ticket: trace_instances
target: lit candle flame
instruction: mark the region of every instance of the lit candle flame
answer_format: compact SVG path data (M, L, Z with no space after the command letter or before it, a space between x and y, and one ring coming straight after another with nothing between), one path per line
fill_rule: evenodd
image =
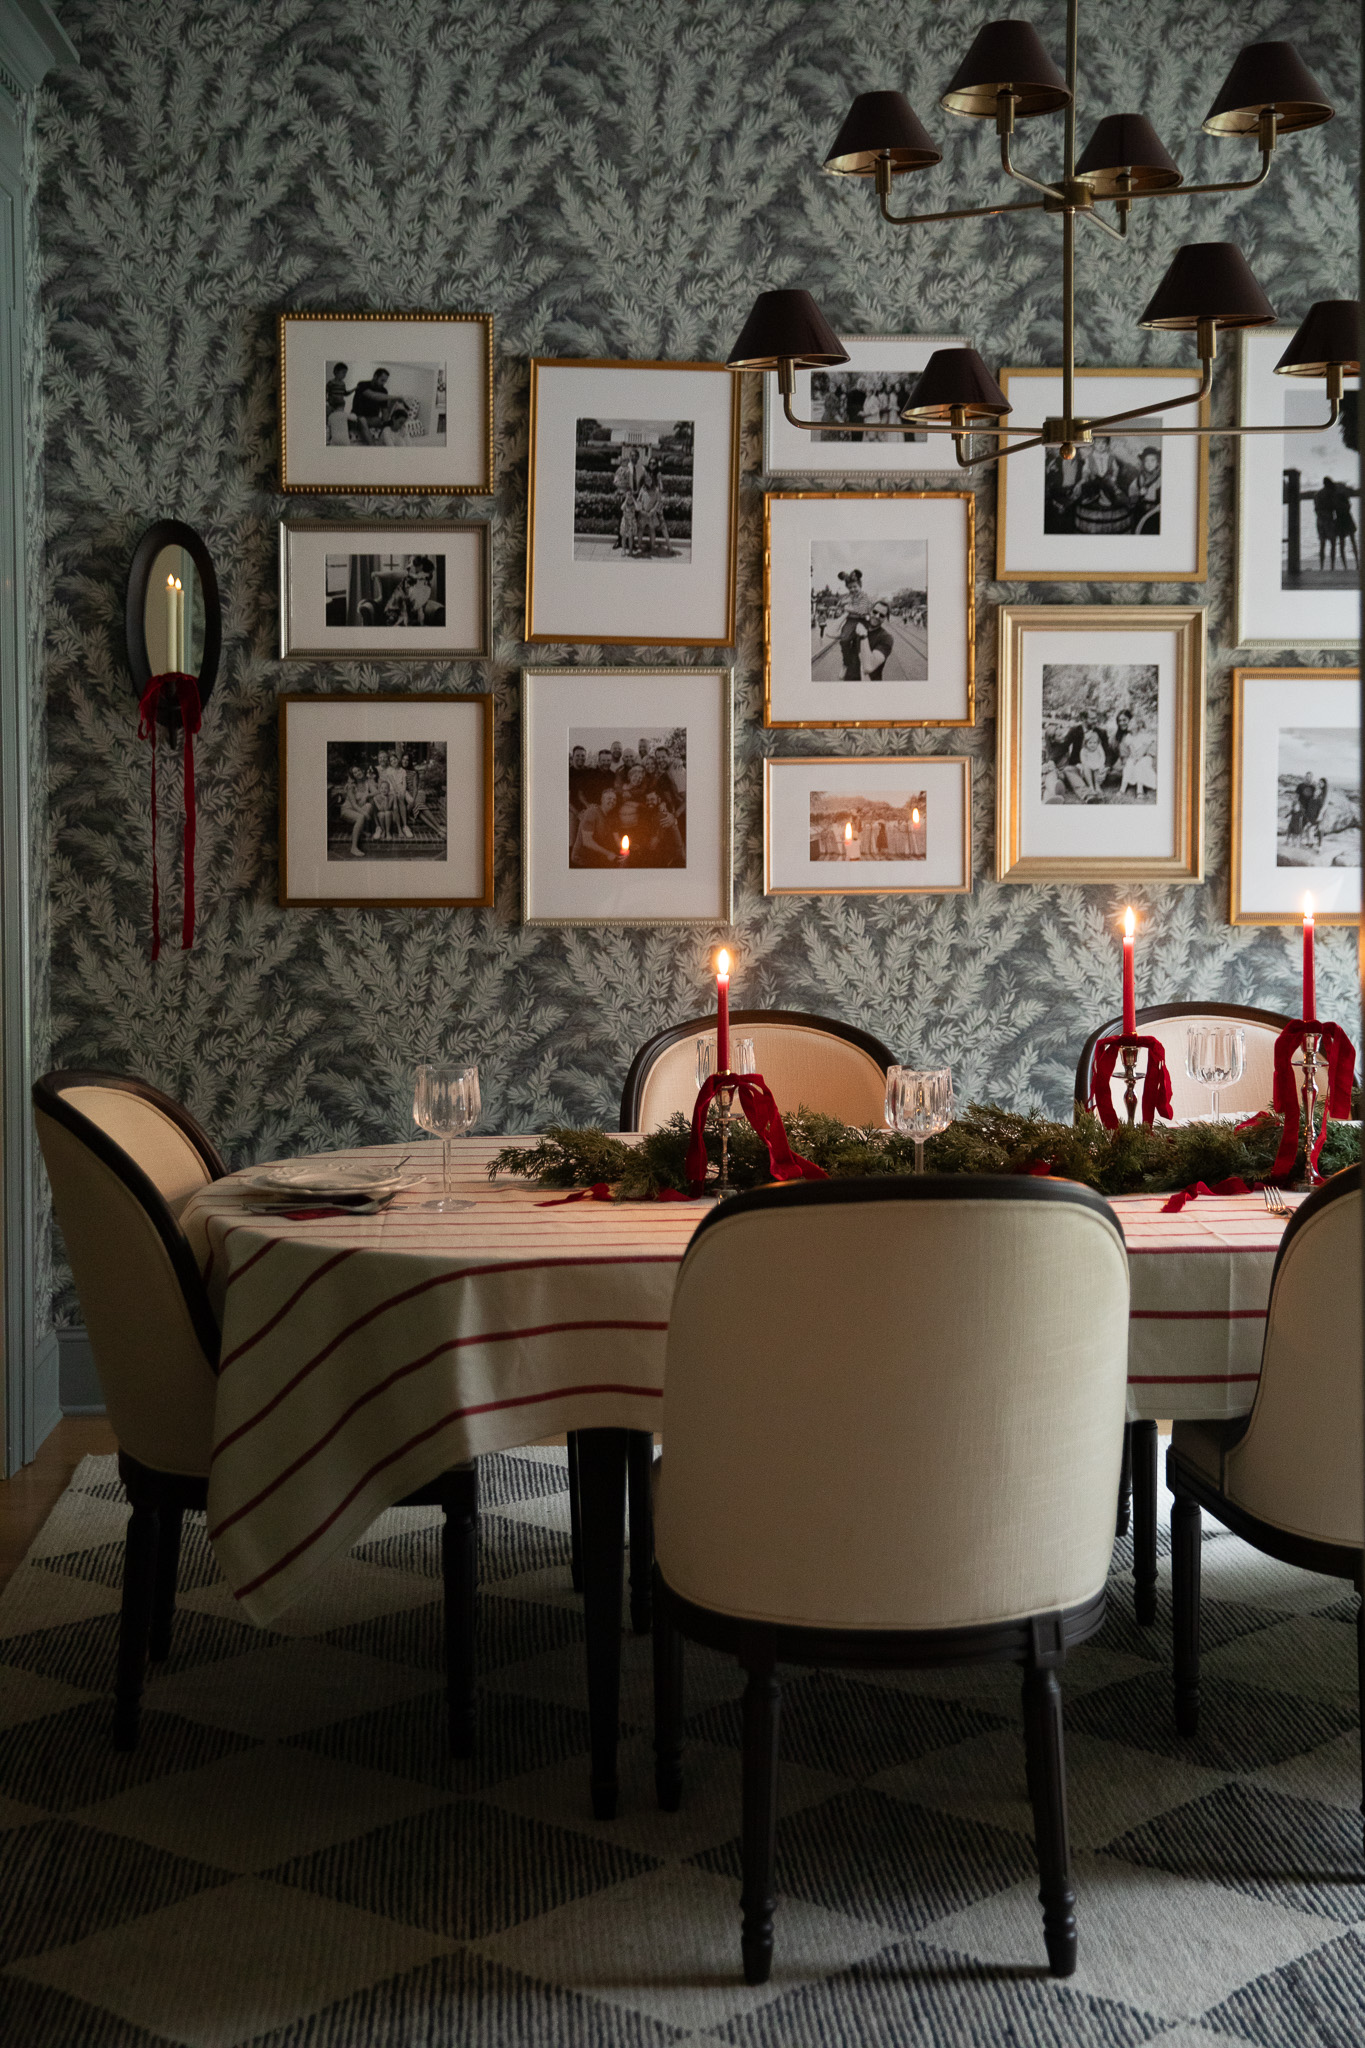
M173 590L176 586L176 580L173 575L168 574L166 582L168 590Z
M1311 892L1305 892L1303 900L1303 914L1305 923L1311 925L1314 921L1314 904Z
M180 591L184 588L181 581L178 577L174 578L173 586L176 591Z
M1125 911L1123 923L1124 936L1131 939L1134 935L1136 919L1134 912L1130 905Z
M920 821L920 813L918 807L912 807L912 824L917 826Z
M728 979L730 972L730 956L727 950L721 949L717 955L716 966L717 977L722 980Z
M628 857L630 849L630 839L628 834L623 834L620 845L621 855L623 859Z
M851 842L852 836L852 826L851 821L846 822L844 837L846 842Z

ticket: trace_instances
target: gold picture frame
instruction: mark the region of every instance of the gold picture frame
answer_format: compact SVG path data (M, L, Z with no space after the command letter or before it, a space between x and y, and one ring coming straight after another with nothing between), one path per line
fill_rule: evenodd
M1205 685L1206 609L1192 606L999 606L998 613L996 879L1010 883L1156 881L1191 884L1203 880L1203 740ZM1097 766L1067 781L1070 764L1045 754L1046 693L1049 683L1043 651L1030 658L1029 637L1068 637L1057 651L1072 657L1059 668L1141 669L1140 687L1155 694L1157 729L1152 738L1151 798L1139 776L1132 805L1125 802L1129 778L1124 770L1119 791L1106 803L1102 784L1088 794L1085 777L1098 774ZM1039 812L1099 811L1098 829L1054 824L1052 849L1026 797L1025 774L1039 777ZM1129 852L1099 852L1100 840L1112 840L1116 818L1150 809L1154 816L1134 821ZM1105 641L1124 640L1110 664L1102 660ZM1077 713L1062 714L1073 719L1066 740L1085 725ZM1035 687L1032 662L1042 661ZM1069 688L1069 678L1058 677L1057 689ZM1063 837L1073 842L1071 850L1059 850Z
M1278 780L1280 770L1279 749L1274 763L1248 761L1248 734L1253 725L1256 739L1264 743L1269 722L1263 717L1248 721L1246 700L1257 684L1299 683L1299 702L1310 696L1313 685L1354 685L1342 708L1359 722L1359 667L1237 667L1232 676L1232 752L1230 782L1230 851L1229 920L1232 925L1297 926L1302 922L1300 882L1315 895L1315 923L1320 926L1357 926L1360 915L1358 902L1337 910L1324 905L1322 880L1308 863L1293 863L1294 882L1283 893L1294 893L1295 902L1267 905L1265 846L1258 861L1247 845L1247 772L1258 766L1263 786L1268 767ZM1316 823L1318 851L1322 851L1321 812ZM1359 756L1353 761L1358 799L1359 790ZM1324 863L1329 880L1343 871ZM1246 899L1260 895L1260 907L1251 907ZM1300 825L1300 840L1307 840L1306 828ZM1277 807L1274 834L1279 839ZM1275 865L1278 880L1278 850Z
M972 756L932 754L924 755L766 757L764 761L763 854L764 895L926 895L969 894L972 887ZM868 799L880 799L878 808L905 811L914 798L925 803L924 850L920 855L902 840L900 848L863 846ZM816 856L809 850L817 827L812 777L830 786L819 793L832 800L825 808L832 816L846 811L860 814L857 850L843 856L825 846ZM932 836L945 798L951 808L955 795L958 819L937 840ZM923 879L899 881L896 870L914 865L925 860ZM848 877L872 872L873 867L881 871L868 883ZM912 781L924 784L920 791L905 788Z

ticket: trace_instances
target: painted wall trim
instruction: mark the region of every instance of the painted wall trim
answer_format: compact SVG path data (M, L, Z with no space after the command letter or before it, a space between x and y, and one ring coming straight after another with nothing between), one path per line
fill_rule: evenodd
M74 45L45 0L0 0L0 61L21 93L33 90L51 69L76 67L80 60Z
M60 1420L63 1413L60 1396L60 1347L57 1331L51 1330L41 1339L35 1348L33 1396L33 1411L37 1437L41 1444Z
M70 1327L54 1331L52 1335L53 1350L60 1356L57 1377L59 1392L59 1412L63 1415L103 1414L107 1411L95 1367L89 1337L84 1327Z

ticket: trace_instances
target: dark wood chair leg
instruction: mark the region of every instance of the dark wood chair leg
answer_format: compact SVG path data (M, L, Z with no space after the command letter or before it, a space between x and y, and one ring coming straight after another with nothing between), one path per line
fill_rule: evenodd
M678 1811L682 1793L683 1637L674 1622L660 1575L655 1567L653 1594L653 1657L655 1728L655 1777L657 1802L662 1811Z
M1059 1626L1053 1646L1040 1651L1040 1640L1047 1637L1046 1619L1034 1625L1034 1648L1025 1669L1023 1688L1024 1725L1029 1787L1034 1814L1046 1951L1052 1975L1064 1977L1075 1973L1077 1955L1075 1900L1070 1861L1061 1693L1057 1668L1062 1658Z
M742 1956L745 1982L751 1986L768 1982L772 1963L778 1758L781 1693L771 1650L756 1652L744 1661L748 1679L743 1701L742 1884Z
M1132 1487L1132 1424L1128 1423L1124 1427L1116 1520L1116 1538L1127 1535L1130 1524L1130 1514Z
M1172 1541L1174 1700L1176 1727L1182 1735L1193 1736L1198 1733L1200 1697L1200 1624L1201 1512L1199 1503L1176 1482L1173 1486Z
M1158 1443L1156 1421L1142 1420L1129 1425L1131 1437L1135 1613L1138 1624L1151 1625L1156 1619Z
M582 1525L583 1584L591 1758L591 1799L596 1819L615 1818L618 1794L617 1764L628 1432L617 1428L578 1431L579 1490Z
M651 1625L653 1558L652 1484L654 1449L652 1432L631 1431L627 1438L630 1569L630 1614L632 1631L637 1634L649 1633Z
M158 1530L152 1615L148 1643L148 1657L154 1663L163 1662L169 1656L174 1620L183 1519L183 1507L163 1505L158 1512Z
M142 1689L156 1596L156 1577L159 1530L159 1511L144 1503L134 1504L126 1535L112 1740L115 1750L130 1751L137 1747Z
M474 1462L446 1473L442 1485L444 1517L442 1532L442 1553L448 1732L450 1754L458 1759L472 1756L475 1745L478 1488L477 1466Z
M581 1594L583 1589L582 1539L577 1432L569 1432L567 1436L571 1549L571 1581L574 1590Z

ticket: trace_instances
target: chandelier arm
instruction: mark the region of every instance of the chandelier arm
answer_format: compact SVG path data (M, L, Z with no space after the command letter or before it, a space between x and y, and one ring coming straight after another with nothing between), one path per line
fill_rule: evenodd
M1054 199L1060 199L1064 196L1060 187L1040 181L1021 171L1013 164L1010 151L1010 135L1003 132L1000 137L1000 148L1001 166L1006 175L1018 182L1038 192Z
M1220 436L1243 437L1275 434L1286 437L1299 433L1320 433L1336 425L1340 417L1340 401L1333 398L1328 418L1324 422L1292 426L1179 426L1153 427L1145 431L1152 436L1169 436L1182 435L1207 438ZM1091 429L1103 437L1108 437L1109 429Z
M784 416L793 427L807 431L817 431L823 434L856 434L864 438L873 436L903 438L907 434L962 434L963 429L949 424L924 421L905 421L896 427L876 427L843 422L807 421L797 417L792 407L791 394L784 392L782 396ZM972 434L985 434L1004 439L1011 435L1039 436L1040 430L1030 427L990 427L982 425L971 428Z
M1203 363L1199 388L1193 392L1179 395L1156 404L1131 408L1092 419L1078 420L1076 426L1085 426L1093 432L1111 427L1120 422L1140 418L1180 406L1199 403L1209 396L1212 386L1212 361Z
M1191 187L1183 185L1144 192L1135 192L1130 195L1135 202L1177 197L1189 197L1243 192L1259 188L1266 180L1272 167L1273 157L1270 151L1262 151L1262 167L1259 173L1250 180L1204 184Z
M1092 209L1086 209L1083 216L1112 237L1121 241L1127 240L1127 215L1122 216L1120 225L1116 226L1104 220L1100 214Z
M894 225L928 224L970 218L983 218L1001 214L1043 209L1043 200L1018 202L924 214L898 215L889 210L885 194L879 194L880 208L883 220Z
M956 438L956 455L959 468L965 469L999 461L1013 454L1044 445L1045 437L1042 433L1035 432L1032 437L1013 446L999 446L977 455L963 455L963 445L971 441L972 435L958 434Z

